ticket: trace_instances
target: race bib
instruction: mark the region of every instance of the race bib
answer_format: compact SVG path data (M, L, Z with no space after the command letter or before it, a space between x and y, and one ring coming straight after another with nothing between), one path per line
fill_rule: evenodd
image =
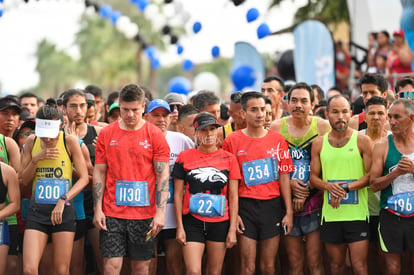
M358 204L359 201L358 196L358 190L351 190L344 196L340 202L340 204ZM340 182L349 183L355 181L353 180L328 180L328 182ZM332 197L331 193L328 192L328 203L331 203L331 199Z
M216 217L220 216L224 217L225 211L225 195L216 195L200 193L196 193L190 197L190 202L189 209L191 213L206 217Z
M264 159L254 160L242 163L243 174L246 186L252 186L269 183L270 182L277 181L279 178L279 172L278 170L277 159L274 157Z
M126 206L141 207L150 205L149 200L148 182L134 181L130 181L116 180L116 206Z
M405 217L410 217L414 216L414 211L413 207L414 201L414 192L405 192L403 193L397 194L392 196L388 198L387 203L386 209L390 212L397 215Z
M70 185L70 181L67 179L45 178L38 178L35 189L35 202L41 204L56 204L62 195L66 194L69 190Z
M303 183L307 183L309 181L310 169L310 161L305 159L299 159L301 160L296 160L292 161L294 162L295 171L292 174L291 178L294 179L296 179L302 181Z

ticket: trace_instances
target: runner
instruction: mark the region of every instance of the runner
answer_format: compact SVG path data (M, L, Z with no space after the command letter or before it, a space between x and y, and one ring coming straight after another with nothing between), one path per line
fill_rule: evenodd
M281 135L273 131L264 129L265 105L264 94L256 92L244 92L241 98L242 116L246 121L247 128L235 132L226 138L223 144L223 149L236 155L241 170L242 178L239 188L239 223L238 227L241 258L241 274L254 274L256 267L256 259L257 245L259 245L259 264L261 274L275 274L275 259L279 246L280 236L284 230L285 234L291 233L293 222L293 212L290 198L289 173L293 172L294 168L289 153L287 144ZM281 195L284 199L286 213L282 210Z
M305 261L310 274L323 274L324 270L322 258L322 245L320 239L320 219L322 204L322 192L314 188L310 188L309 178L312 142L319 136L322 136L330 130L329 124L326 120L310 115L314 98L313 89L305 83L301 82L292 86L288 94L288 111L292 115L273 122L270 129L278 132L285 138L289 145L289 150L296 170L291 174L291 179L290 184L293 196L292 201L293 209L295 213L292 232L284 238L285 242L285 246L289 260L290 274L304 274Z
M97 141L95 167L93 177L94 211L95 209L94 222L95 226L100 229L100 243L104 266L104 273L120 273L124 255L129 258L131 265L131 272L138 274L148 274L150 261L154 251L154 237L161 231L165 224L165 216L168 197L168 176L169 147L163 134L158 128L142 119L142 115L144 111L144 90L135 84L129 84L121 89L120 93L119 104L121 112L121 120L115 122L102 129ZM156 192L159 196L156 203Z
M400 274L401 270L401 257L404 252L410 252L411 268L410 273L414 272L413 262L414 258L414 212L412 207L414 192L414 183L413 178L414 166L413 162L414 158L414 133L413 129L414 123L414 103L407 99L399 99L394 101L389 110L388 114L392 135L388 135L388 137L375 144L374 149L371 173L370 185L373 191L381 190L380 202L379 227L378 229L379 233L381 248L385 253L385 262L387 274Z
M181 152L174 167L173 173L174 179L174 200L177 223L177 233L176 238L179 243L183 245L183 253L187 274L202 274L202 261L205 247L207 251L206 268L206 274L221 274L226 248L230 248L237 242L236 233L238 206L237 190L240 173L236 158L228 152L216 147L219 123L212 114L204 112L195 117L194 124L196 132L197 149L192 149Z
M329 98L326 114L332 129L329 133L317 138L312 145L310 182L311 186L325 191L322 210L322 224L320 237L325 246L329 259L331 274L344 274L346 249L349 249L352 268L355 274L368 274L367 263L369 228L368 220L369 216L368 206L367 187L369 175L366 171L370 168L371 163L372 143L368 137L348 127L351 114L350 105L347 99L342 95L337 95Z
M37 274L41 258L49 236L52 235L53 251L53 273L68 274L76 225L75 221L76 215L72 199L88 184L88 177L85 162L78 142L76 138L59 131L63 118L62 112L53 99L49 99L44 106L40 108L36 116L35 136L28 137L22 159L21 183L24 187L33 184L33 191L27 218L26 228L24 236L23 269L25 274ZM72 162L75 165L79 178L72 186Z

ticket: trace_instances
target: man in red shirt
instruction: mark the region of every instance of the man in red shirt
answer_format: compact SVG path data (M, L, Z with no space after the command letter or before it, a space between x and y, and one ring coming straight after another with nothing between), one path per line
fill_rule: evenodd
M104 259L104 272L110 274L120 272L124 256L129 257L131 264L131 273L148 274L150 260L154 250L154 243L153 238L164 228L166 206L168 198L169 160L169 146L161 130L141 118L144 110L144 89L134 84L130 84L121 89L119 101L121 120L107 126L101 131L97 141L95 165L93 180L94 210L95 210L94 223L101 231L100 238L101 252ZM156 192L160 200L156 200Z
M293 225L293 213L291 201L290 179L289 174L294 171L294 168L285 139L278 132L264 129L265 105L264 94L256 92L244 92L241 98L242 116L246 121L247 127L233 133L226 138L223 144L223 149L232 153L237 157L242 174L242 178L239 187L239 223L238 228L241 259L241 274L254 274L256 259L257 245L259 245L260 264L261 274L275 274L275 258L277 253L282 232L289 234ZM282 195L286 212L282 210L281 194Z

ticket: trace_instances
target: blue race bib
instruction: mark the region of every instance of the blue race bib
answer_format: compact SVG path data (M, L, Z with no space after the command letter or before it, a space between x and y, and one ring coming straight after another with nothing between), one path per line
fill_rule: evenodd
M342 199L340 202L340 204L358 204L359 201L358 196L358 190L353 190L346 193L346 194ZM340 182L349 183L354 181L356 180L328 180L328 182ZM331 200L332 196L328 191L328 203L331 203Z
M206 217L216 217L220 216L224 217L225 211L225 195L217 195L198 193L191 196L190 199L189 209L191 213Z
M56 204L62 195L66 194L69 190L70 182L68 179L44 178L38 178L35 188L35 202L41 204Z
M117 180L116 183L116 206L128 206L141 207L150 205L149 200L148 182L133 181L129 181Z
M245 182L246 186L252 186L269 183L270 182L277 181L279 178L279 172L278 170L277 159L274 157L264 159L254 160L242 163L243 175Z
M310 169L310 161L305 159L301 159L299 160L293 160L295 170L292 174L291 179L296 179L302 181L303 183L307 183L309 181Z
M397 194L392 196L388 198L387 203L386 209L392 213L393 213L400 216L409 217L414 216L414 211L413 207L414 201L414 192L405 192L403 193Z

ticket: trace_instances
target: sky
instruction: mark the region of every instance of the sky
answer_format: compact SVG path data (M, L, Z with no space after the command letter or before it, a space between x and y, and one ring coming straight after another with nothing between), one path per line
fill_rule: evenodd
M293 48L293 40L292 35L288 34L270 37L258 40L256 30L260 23L266 22L272 32L291 26L296 9L304 4L307 0L289 1L284 1L280 6L269 11L267 9L269 0L247 0L241 5L236 7L230 0L173 0L180 1L191 16L186 28L190 30L193 22L198 21L202 23L202 29L197 35L190 31L187 36L180 38L185 53L181 56L176 55L176 46L170 46L165 53L160 54L161 64L170 64L176 62L180 62L185 58L191 59L194 63L212 61L211 48L216 45L220 47L221 56L232 57L234 52L234 42L243 41L249 42L257 48L260 53L271 53ZM37 43L45 38L57 45L59 49L63 49L73 56L78 57L77 50L73 43L75 35L79 27L79 18L85 11L84 0L42 0L38 1L30 0L28 4L20 0L4 0L5 11L0 20L0 81L3 94L15 94L24 89L30 88L36 85L38 81L38 76L35 70L36 62L34 55ZM261 16L254 22L248 24L246 20L246 12L253 7L257 8ZM98 2L103 4L104 0Z

